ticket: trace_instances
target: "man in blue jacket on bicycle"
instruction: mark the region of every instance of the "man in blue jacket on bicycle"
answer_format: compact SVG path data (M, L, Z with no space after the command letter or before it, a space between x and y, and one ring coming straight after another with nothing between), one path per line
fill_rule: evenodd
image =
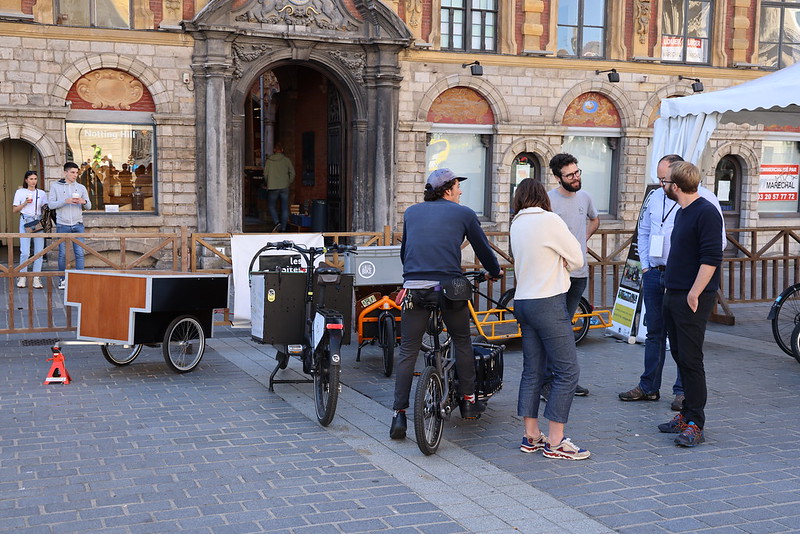
M442 295L442 286L462 275L461 262L461 247L465 238L469 241L476 255L493 280L504 274L473 209L459 204L462 192L459 183L467 178L458 176L448 168L434 170L428 177L424 194L424 202L412 206L405 210L401 251L404 273L404 286L408 293L403 303L401 344L396 370L396 380L393 409L395 410L390 431L391 439L402 439L406 437L407 421L405 411L408 407L414 369L431 312L423 304L434 299L440 303L443 318L454 347L459 386L461 416L465 418L477 418L485 409L485 402L476 401L474 358L470 335L470 318L467 300L449 300Z

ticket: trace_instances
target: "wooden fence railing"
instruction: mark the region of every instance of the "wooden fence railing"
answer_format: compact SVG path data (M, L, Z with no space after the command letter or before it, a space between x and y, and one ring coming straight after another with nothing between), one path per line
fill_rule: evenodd
M189 233L185 228L175 233L129 233L48 234L44 249L18 266L17 243L25 234L0 234L4 256L0 261L0 298L6 301L8 312L0 318L0 334L76 330L70 310L63 306L63 293L56 289L61 272L55 271L58 245L65 242L69 261L73 243L84 249L87 267L119 270L142 269L160 269L187 272L231 273L231 233ZM728 246L722 269L722 294L727 303L772 301L784 288L800 280L800 234L791 227L728 229ZM593 236L588 250L590 275L588 296L596 308L607 309L612 307L632 239L631 231L601 229ZM399 244L401 235L387 226L382 232L354 232L326 233L325 238L337 243L357 244L362 247ZM506 279L486 289L493 299L513 283L513 262L509 252L508 234L503 232L487 233L492 248L508 271ZM31 267L38 258L47 258L47 267L42 273L20 272L22 267ZM464 268L470 269L478 267L469 245L464 243ZM32 276L43 278L44 290L31 289ZM337 255L330 255L327 262L342 268L344 260ZM27 289L18 289L15 284L19 277L27 278Z

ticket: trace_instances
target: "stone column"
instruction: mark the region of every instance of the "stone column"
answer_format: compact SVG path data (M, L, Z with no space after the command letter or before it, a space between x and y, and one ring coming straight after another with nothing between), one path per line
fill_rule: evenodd
M162 0L162 8L163 18L159 25L160 28L165 29L179 29L181 20L183 19L183 2L180 0Z
M751 0L733 0L733 33L731 45L733 55L732 60L735 63L748 63L752 60L747 54L751 32L751 25L749 15L751 4ZM757 35L752 37L757 40Z
M541 0L525 0L523 6L524 11L523 34L523 50L542 50L541 38L544 32L544 27L542 21L542 15L544 8L544 2Z
M226 70L226 65L207 65L205 69L206 87L205 114L205 155L206 209L206 232L229 232L227 225L228 172L227 159L228 154L227 131L228 118L225 80Z

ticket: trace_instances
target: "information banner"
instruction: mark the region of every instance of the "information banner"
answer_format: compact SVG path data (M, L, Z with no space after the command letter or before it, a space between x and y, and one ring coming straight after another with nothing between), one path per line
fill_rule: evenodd
M642 302L641 296L642 270L638 246L638 222L633 233L632 241L630 246L617 293L612 313L613 326L607 329L612 334L631 343L635 343L637 318L641 308ZM641 221L646 206L651 196L658 186L654 184L648 187L639 214L637 221Z
M794 164L762 164L760 168L759 201L798 201L798 175L800 175L800 165Z

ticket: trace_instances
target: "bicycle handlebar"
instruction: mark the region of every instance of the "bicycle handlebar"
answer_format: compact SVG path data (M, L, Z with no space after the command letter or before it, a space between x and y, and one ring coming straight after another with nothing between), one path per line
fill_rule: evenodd
M326 247L307 247L289 240L285 240L280 242L270 242L266 243L266 248L269 248L281 250L291 249L303 253L309 253L313 255L323 254L329 251L342 253L349 252L355 252L358 247L354 245L333 244Z

